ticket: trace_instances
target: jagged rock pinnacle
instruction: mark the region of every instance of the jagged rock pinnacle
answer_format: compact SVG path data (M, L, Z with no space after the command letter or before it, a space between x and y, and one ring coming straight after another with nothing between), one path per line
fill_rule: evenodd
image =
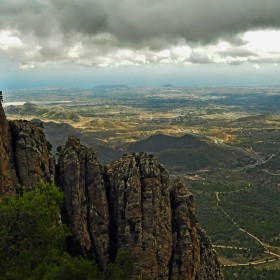
M134 274L133 279L220 279L224 278L215 252L211 247L211 243L199 226L195 213L192 195L181 181L177 181L171 187L168 172L153 156L142 153L126 156L104 167L100 163L96 157L95 152L80 144L77 138L71 137L60 150L58 169L59 183L63 188L65 195L66 208L75 239L80 245L84 253L88 251L94 252L94 258L102 264L114 259L117 250L122 249L128 251L134 263Z

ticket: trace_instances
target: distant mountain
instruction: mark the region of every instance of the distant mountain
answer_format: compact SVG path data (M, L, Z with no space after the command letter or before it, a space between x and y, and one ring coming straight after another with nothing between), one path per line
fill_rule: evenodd
M245 153L237 149L228 148L225 146L217 145L203 141L191 135L185 135L181 137L177 137L158 134L141 141L133 143L128 147L127 152L131 153L140 152L145 152L152 153L171 170L178 168L188 171L193 171L205 168L218 169L222 167L226 167L231 168L244 166L250 159Z
M47 122L43 122L44 132L48 141L52 143L53 147L53 151L55 152L58 146L62 145L65 143L69 136L74 136L80 138L81 142L91 148L95 149L99 155L101 161L106 164L113 160L118 159L122 154L121 152L109 146L105 143L97 139L90 134L81 133L69 124L63 123ZM42 122L39 120L32 120L36 122Z
M5 110L6 114L15 115L23 115L21 116L31 115L40 116L44 114L49 112L49 109L45 108L41 108L41 107L29 102L27 102L22 105L11 105L5 108Z
M6 115L7 114L11 115L24 116L35 116L41 118L46 118L52 120L71 120L77 122L80 120L80 116L77 114L66 110L62 107L58 106L52 107L47 107L38 105L28 102L24 103L26 104L16 106L12 105L5 108Z
M171 84L164 84L166 85L162 85L159 87L166 88L176 88L176 86Z
M191 149L204 147L209 145L208 144L191 135L188 134L181 137L177 137L160 134L157 135L154 135L144 140L130 144L130 145L127 150L129 152L142 152L142 151L155 153L171 149Z
M126 85L101 85L94 87L97 89L106 89L121 88L128 88L128 86Z

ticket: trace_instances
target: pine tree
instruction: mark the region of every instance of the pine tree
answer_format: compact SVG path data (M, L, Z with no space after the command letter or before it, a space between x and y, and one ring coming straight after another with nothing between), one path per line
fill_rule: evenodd
M0 93L0 103L3 103L3 95L1 90Z

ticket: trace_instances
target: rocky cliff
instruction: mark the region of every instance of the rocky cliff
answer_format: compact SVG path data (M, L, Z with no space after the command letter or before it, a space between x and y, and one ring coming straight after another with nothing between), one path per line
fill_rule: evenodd
M205 279L210 280L219 279L223 279L223 275L217 257L216 253L212 248L211 242L199 225L196 217L193 200L193 196L181 181L176 180L171 189L172 226L173 242L172 256L170 268L170 279Z
M54 182L55 168L54 160L48 149L48 144L42 129L38 124L25 121L7 121L1 104L0 105L0 196L6 193L13 193L17 184L21 184L27 187L31 186L42 180L46 182Z
M183 183L178 181L171 185L168 173L165 169L153 156L142 153L126 156L104 167L98 160L95 151L87 148L80 143L79 139L71 136L63 147L59 149L58 163L55 170L54 161L49 152L48 145L41 127L37 124L24 121L15 121L7 122L0 103L0 197L4 193L13 193L17 183L30 187L40 180L51 182L56 178L56 182L62 189L65 195L65 215L73 234L72 247L80 253L92 257L101 265L105 265L114 259L118 250L123 249L128 251L135 265L133 279L195 279L224 279L215 251L211 247L211 243L197 222L194 208L192 195Z
M145 278L156 279L168 279L169 273L169 264L171 257L172 243L171 209L168 173L154 158L145 154L139 154L125 157L118 161L107 166L105 175L106 179L106 186L111 213L110 212L111 224L112 248L123 249L128 250L135 264L135 275Z
M18 182L18 181L14 167L13 160L14 156L13 155L13 150L12 143L10 126L5 116L4 111L0 103L0 196L6 193L14 193L14 187Z
M211 243L199 225L195 213L193 202L193 196L182 182L177 181L171 186L168 173L157 161L153 156L142 153L127 156L104 167L97 160L95 152L81 145L77 138L72 137L67 141L66 145L60 148L57 173L59 177L58 184L62 186L65 194L66 210L75 239L84 253L91 253L102 265L115 258L117 250L123 249L128 251L134 263L134 279L224 279L215 251L211 248Z
M49 150L47 141L43 132L43 130L38 124L25 121L11 121L10 125L13 147L14 162L14 166L16 171L19 183L23 185L28 187L33 185L40 181L49 182L54 182L55 168L55 164L54 159Z
M88 149L81 145L79 139L73 137L69 139L64 147L60 149L60 153L58 161L57 172L57 183L63 190L65 197L65 208L69 224L74 236L74 244L81 253L85 255L91 252L96 261L102 264L106 264L109 259L109 212L104 183L103 177L104 171L103 166L99 163L93 150Z

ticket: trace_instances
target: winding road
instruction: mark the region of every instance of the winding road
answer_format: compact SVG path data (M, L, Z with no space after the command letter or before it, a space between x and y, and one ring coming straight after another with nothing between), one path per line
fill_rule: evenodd
M256 236L246 230L239 225L228 213L224 210L220 204L220 199L219 195L223 193L221 192L215 192L216 198L216 205L238 229L239 230L243 232L258 242L263 248L265 253L266 253L272 256L271 258L267 259L264 260L264 259L257 260L242 264L237 264L223 265L226 266L244 266L262 264L264 263L276 261L280 256L279 254L275 253L270 250L270 245L269 245L262 241ZM222 248L233 248L230 246L225 246ZM216 247L220 246L221 247L223 245L216 245Z
M249 164L243 167L238 167L233 170L236 171L240 171L249 169L254 168L258 166L266 163L280 153L280 149L275 153L270 155L266 160L264 159L255 152L250 150L250 151L243 149L239 147L234 146L223 143L222 140L214 138L213 139L215 144L221 148L237 151L241 152L250 157L256 161L255 163Z
M273 252L270 248L271 246L262 241L256 236L240 226L222 207L220 204L220 196L223 192L216 192L216 205L233 224L242 232L259 243L263 248L265 253L270 255L272 257L263 259L256 260L241 264L235 264L223 265L226 266L242 266L257 265L276 261L280 258L279 254ZM275 153L271 154L267 159L264 159L255 152L250 150L250 151L243 149L239 147L233 146L223 143L220 139L212 138L215 144L221 148L241 152L247 156L248 156L255 160L255 162L247 165L243 167L239 167L232 169L235 171L241 171L254 168L261 165L265 164L271 160L280 153L280 149ZM213 247L219 248L223 248L245 250L249 250L251 249L241 247L220 245L213 245ZM265 172L273 176L279 176L279 173L273 173L266 169L264 169L264 173ZM238 192L243 191L252 185L248 185L248 187L232 191L230 192Z

